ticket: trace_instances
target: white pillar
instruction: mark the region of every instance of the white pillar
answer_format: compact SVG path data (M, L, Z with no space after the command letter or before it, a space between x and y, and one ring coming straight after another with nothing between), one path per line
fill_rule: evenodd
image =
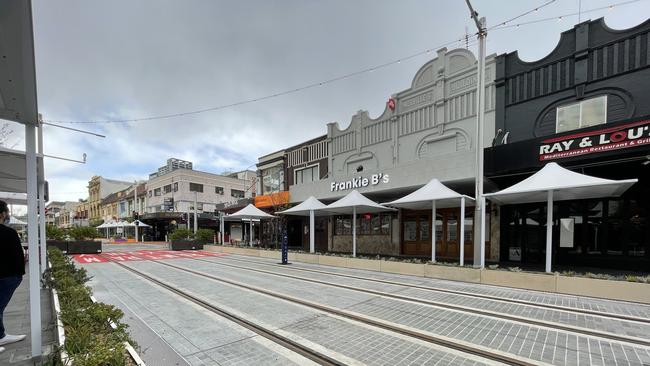
M546 259L545 270L547 273L551 273L552 263L552 239L553 217L553 191L549 189L547 197L547 221L546 244Z
M314 234L315 223L314 210L310 210L310 224L309 222L310 228L310 253L314 253L315 251L315 232Z
M353 242L353 254L352 252L353 257L356 257L356 206L353 206L352 226L353 232L352 230Z
M41 159L41 163L38 167L38 187L40 200L39 211L40 253L40 273L43 274L47 266L46 253L46 238L45 215L45 181L43 161ZM41 155L43 155L43 124L39 122L38 135L38 150Z
M134 230L135 228L135 238L136 244L139 240L138 239L138 225L135 225Z
M27 201L28 221L27 231L28 235L29 261L29 274L30 308L31 342L31 351L32 357L37 357L41 356L41 311L40 288L39 255L38 238L38 232L39 230L37 212L37 170L36 147L36 126L29 124L25 124L26 158Z
M431 228L432 246L431 261L435 263L436 261L436 256L435 258L436 250L436 202L434 199L432 202L432 221Z
M220 227L221 241L221 245L225 245L224 238L225 240L225 235L224 231L225 229L224 218L224 214L222 213L220 213Z
M476 167L475 190L474 239L479 238L483 238L482 233L484 233L484 217L485 215L484 206L480 204L483 199L484 161L484 145L485 103L485 49L487 33L486 30L486 19L483 17L479 19L480 26L477 65L477 107L476 144ZM474 267L483 262L484 252L477 248L484 248L484 239L479 247L475 245L473 254L474 262Z
M249 222L250 223L249 230L249 246L251 247L253 246L252 239L252 226L253 224L252 217Z
M464 266L464 226L465 218L464 220L465 214L465 198L461 197L460 217L459 219L460 239L459 243L460 249L460 266Z

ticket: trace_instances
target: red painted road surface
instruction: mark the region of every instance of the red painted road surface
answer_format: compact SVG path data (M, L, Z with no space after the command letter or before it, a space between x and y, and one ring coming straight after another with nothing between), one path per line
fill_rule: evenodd
M74 260L80 263L86 264L89 263L102 263L112 261L118 262L127 261L159 260L166 259L192 258L211 257L216 257L225 255L226 254L203 251L179 251L157 250L139 250L141 251L119 252L109 252L98 254L85 254L73 255Z

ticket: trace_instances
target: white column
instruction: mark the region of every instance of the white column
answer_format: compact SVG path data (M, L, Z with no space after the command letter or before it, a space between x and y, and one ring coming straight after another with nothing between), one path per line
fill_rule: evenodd
M310 253L314 253L315 251L315 235L314 231L315 225L314 210L310 210L310 224L309 222L310 228Z
M465 214L465 198L461 197L460 217L459 219L460 239L459 243L460 249L460 266L464 266L464 226L465 218L464 220Z
M436 261L435 255L436 253L436 202L434 199L432 202L432 219L431 230L432 246L431 261L435 263Z
M45 215L45 181L43 161L41 159L41 163L38 167L38 187L40 200L39 209L40 255L40 273L43 274L47 266L46 253L46 238ZM38 135L38 150L41 155L43 155L43 124L39 122Z
M356 206L353 206L352 226L353 232L352 230L353 242L353 254L352 252L353 257L356 257Z
M252 239L252 228L253 222L251 217L250 221L249 232L249 246L251 247L253 246Z
M138 239L138 225L135 225L134 230L135 228L135 238L136 242L140 241Z
M41 356L41 312L40 289L39 252L38 241L37 192L37 171L36 148L36 126L29 124L25 124L26 158L27 201L28 221L27 231L28 235L29 261L29 279L30 301L31 346L31 351L32 357L36 357Z
M552 263L552 239L553 217L553 191L549 189L547 197L547 221L546 244L546 259L545 270L547 273L551 273Z
M224 231L225 229L224 218L224 214L222 213L220 213L220 227L221 241L221 245L225 245L224 238L225 240L225 235Z
M487 32L486 31L486 19L483 17L479 19L480 25L477 64L477 108L476 112L477 116L476 135L476 175L475 192L474 239L483 237L484 227L484 207L480 204L483 199L484 163L484 141L485 107L485 49ZM475 244L473 253L474 263L474 267L483 262L484 250L482 254ZM484 248L484 240L482 240L480 248Z

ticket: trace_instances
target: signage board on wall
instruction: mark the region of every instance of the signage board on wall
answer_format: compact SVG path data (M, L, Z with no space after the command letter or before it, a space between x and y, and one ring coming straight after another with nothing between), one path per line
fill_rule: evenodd
M554 160L602 152L631 148L644 145L650 145L650 119L598 130L578 133L543 140L540 144L539 149L539 160L542 161Z
M336 181L330 183L330 192L340 191L363 188L370 186L375 186L379 184L386 184L390 182L390 178L388 174L378 173L372 175L369 177L359 177L353 178L349 180L336 182Z

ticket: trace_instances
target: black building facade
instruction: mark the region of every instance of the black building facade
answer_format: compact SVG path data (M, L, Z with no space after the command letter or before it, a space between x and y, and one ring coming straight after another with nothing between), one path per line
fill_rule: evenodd
M563 33L557 47L543 59L533 62L523 62L515 52L498 56L496 63L496 135L493 146L485 151L485 175L494 190L505 188L527 177L550 161L581 173L609 179L639 178L638 182L621 197L557 202L554 208L553 263L561 267L594 267L602 269L620 269L650 272L650 20L630 29L616 30L607 27L603 19L581 23ZM500 244L500 261L513 262L529 267L544 267L546 203L519 205L507 205L493 211L493 220L499 220L498 240Z

